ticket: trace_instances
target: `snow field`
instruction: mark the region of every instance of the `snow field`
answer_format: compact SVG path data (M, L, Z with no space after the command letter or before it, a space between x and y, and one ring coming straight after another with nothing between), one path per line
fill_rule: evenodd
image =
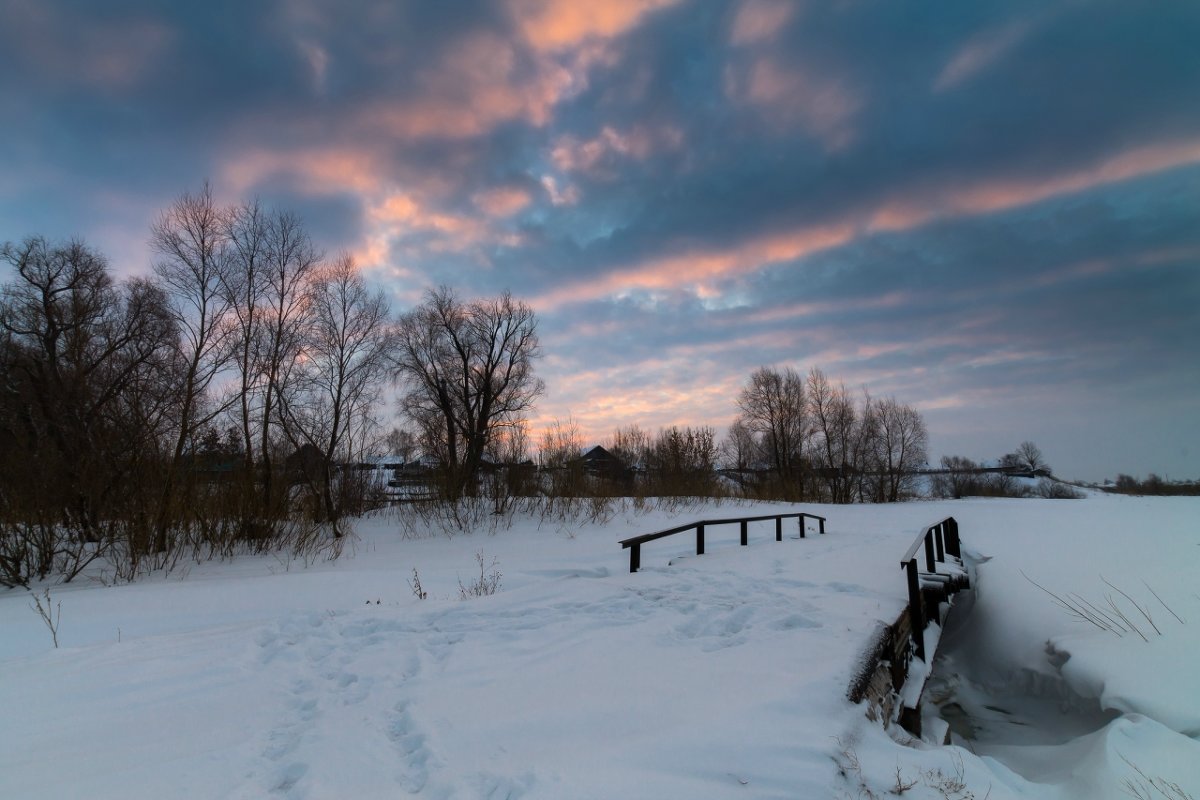
M706 556L695 557L688 533L643 546L642 572L631 576L619 539L704 517L770 512L770 504L637 514L627 509L605 524L544 524L526 518L499 532L405 539L387 516L360 521L354 554L304 569L269 557L195 566L188 572L117 587L82 584L50 588L63 610L57 651L22 590L0 594L0 797L579 798L855 797L886 793L897 771L922 779L905 797L942 797L930 783L959 771L977 797L1127 797L1120 782L1133 774L1121 757L1186 786L1199 786L1200 743L1186 734L1200 695L1183 696L1199 659L1200 602L1188 602L1199 552L1194 501L1096 497L1083 501L989 500L846 507L801 506L829 517L829 534L775 543L773 522L754 524L749 548L737 547L737 526L709 529ZM1088 736L1011 753L973 754L968 749L900 745L843 698L854 662L877 620L892 621L906 602L899 557L921 526L949 514L959 519L965 547L981 558L969 650L975 662L961 667L987 691L1007 691L1029 679L1097 697L1127 714ZM1085 629L1019 576L1021 569L1045 586L1095 593L1097 570L1133 595L1140 575L1183 617L1154 648ZM503 573L498 595L460 601L458 588L479 575L479 551ZM1129 547L1131 533L1149 522L1159 547ZM407 584L415 566L430 599L418 601ZM1060 673L1045 653L1050 641L1069 656ZM845 752L853 753L859 769L845 769Z

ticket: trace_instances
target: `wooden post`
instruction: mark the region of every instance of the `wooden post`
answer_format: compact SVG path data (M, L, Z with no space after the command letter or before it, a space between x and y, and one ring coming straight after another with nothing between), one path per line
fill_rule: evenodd
M782 525L782 516L778 516L775 518L776 526L776 541L781 543L783 538Z
M705 534L705 526L699 523L696 527L696 555L702 555L705 551L705 542L704 538Z
M630 546L630 572L635 573L640 569L640 543L635 543Z
M906 567L909 596L909 609L913 640L917 657L924 661L926 657L924 643L924 634L925 624L916 558L907 561Z
M945 562L944 537L943 529L945 524L939 523L935 528L935 533L934 537L935 541L937 558L938 562Z
M740 543L743 547L748 545L748 523L743 519L740 523Z
M956 557L961 558L961 551L960 542L958 534L958 525L956 520L952 517L945 519L947 537L946 546L947 552Z
M936 572L936 567L934 557L934 553L931 529L926 531L924 538L924 544L926 567L926 572Z
M818 517L819 529L819 534L824 535L825 533L825 522L824 518Z
M799 535L801 539L806 538L806 534L805 515L801 513L798 518L799 528Z

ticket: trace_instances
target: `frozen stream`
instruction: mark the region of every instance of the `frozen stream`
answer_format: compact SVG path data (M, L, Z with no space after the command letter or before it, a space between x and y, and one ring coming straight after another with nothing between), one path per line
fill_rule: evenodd
M923 728L927 733L947 730L950 743L973 752L992 768L1000 782L1023 793L1037 787L1053 798L1087 798L1119 796L1173 800L1195 800L1200 794L1195 782L1196 766L1184 754L1195 751L1196 739L1147 714L1120 707L1120 699L1105 695L1104 684L1090 687L1063 668L1072 657L1057 639L1045 642L1043 659L1009 660L994 637L1002 628L1014 646L1013 630L1026 630L1030 639L1045 627L1046 617L1007 618L999 625L995 592L989 582L988 557L968 558L973 588L956 595L954 610L947 620L924 697ZM1096 688L1096 695L1084 696L1076 688ZM1051 619L1062 611L1049 605L1045 612ZM988 603L980 603L976 587L988 596ZM1134 648L1144 643L1130 638L1125 648ZM1028 654L1031 642L1025 641L1023 650Z
M992 755L1002 760L1011 747L1061 745L1099 730L1121 715L1117 711L1102 711L1096 699L1080 697L1064 680L1054 674L1025 669L999 680L992 674L981 674L975 667L971 626L976 594L970 589L959 593L945 626L924 697L926 718L939 717L948 724L951 742L981 755ZM1048 653L1047 665L1054 666Z

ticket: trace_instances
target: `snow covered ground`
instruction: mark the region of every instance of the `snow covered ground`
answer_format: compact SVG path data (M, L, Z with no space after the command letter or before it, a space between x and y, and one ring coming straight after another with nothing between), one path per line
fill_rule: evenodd
M1093 497L1081 501L971 500L842 507L801 506L829 518L827 535L775 542L773 522L751 526L750 547L738 547L736 527L709 529L706 556L695 557L687 533L644 546L641 572L632 576L618 539L695 519L776 510L769 504L690 508L676 513L621 511L603 524L518 519L495 533L409 537L388 515L360 521L353 554L307 567L268 556L204 565L114 588L84 582L50 588L62 611L57 650L25 591L0 592L0 797L29 798L392 798L807 798L884 796L900 782L907 798L1128 798L1128 781L1166 780L1200 799L1200 525L1200 499ZM958 518L965 548L978 562L974 609L947 632L939 699L953 701L976 736L948 749L886 733L843 697L851 671L877 620L894 620L906 600L899 557L921 527L949 514ZM1105 603L1107 579L1145 607L1163 634L1118 637L1070 617L1020 572L1055 592ZM486 572L501 572L498 594L462 600L459 589L480 576L479 553ZM409 586L415 568L429 597L420 601Z

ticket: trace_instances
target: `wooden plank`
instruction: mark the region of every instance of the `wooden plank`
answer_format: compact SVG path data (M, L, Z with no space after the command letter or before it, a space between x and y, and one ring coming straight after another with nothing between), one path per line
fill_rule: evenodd
M918 657L925 661L924 633L925 625L924 610L922 606L922 596L916 560L910 558L906 568L909 598L910 620L912 627L912 637L915 651Z

